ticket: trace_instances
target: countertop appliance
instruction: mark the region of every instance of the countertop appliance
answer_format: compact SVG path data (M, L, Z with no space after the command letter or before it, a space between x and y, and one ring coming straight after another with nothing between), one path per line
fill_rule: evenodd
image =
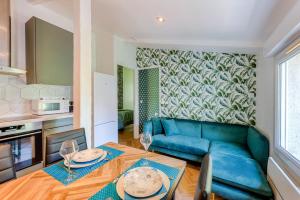
M33 114L40 115L54 114L61 113L65 113L69 112L70 101L63 98L61 99L45 99L41 98L41 99L32 101L32 106Z
M113 142L118 143L117 116L117 82L115 77L110 75L95 72L94 75L94 146L98 146L103 144L107 142Z
M12 145L13 154L15 158L15 162L16 170L18 171L32 166L38 164L42 162L42 122L35 122L31 123L22 124L14 126L2 127L0 129L0 143L8 143Z

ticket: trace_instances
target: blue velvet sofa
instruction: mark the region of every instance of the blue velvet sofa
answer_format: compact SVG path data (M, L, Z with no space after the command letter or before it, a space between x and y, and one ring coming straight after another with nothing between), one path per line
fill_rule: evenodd
M266 137L253 127L238 125L196 121L190 120L163 118L154 118L144 123L144 132L153 133L153 141L150 147L151 150L193 161L200 162L206 153L210 153L213 161L213 176L212 191L226 199L242 200L247 199L272 199L273 194L266 178L267 167L267 163L269 155L269 143Z

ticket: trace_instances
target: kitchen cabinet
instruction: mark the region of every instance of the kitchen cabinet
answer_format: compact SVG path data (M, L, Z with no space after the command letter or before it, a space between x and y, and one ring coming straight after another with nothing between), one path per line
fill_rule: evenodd
M73 34L70 32L35 17L32 17L26 24L26 57L27 79L27 84L39 84L58 85L62 85L71 86L73 82Z
M45 121L43 123L43 162L45 166L46 150L46 137L49 135L58 133L68 131L73 130L73 118L65 118L63 119L59 119L55 120Z
M10 38L11 40L10 33L10 0L1 0L0 3L0 66L10 66Z

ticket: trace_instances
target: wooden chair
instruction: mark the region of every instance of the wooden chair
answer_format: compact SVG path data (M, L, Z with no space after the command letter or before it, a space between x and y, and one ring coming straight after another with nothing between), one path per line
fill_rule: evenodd
M14 157L12 153L12 148L10 144L0 144L0 183L3 183L12 179L15 179L16 177L16 171L14 161Z
M194 198L194 200L210 200L211 194L212 176L212 160L210 154L207 154L202 161L200 174L197 186L196 191Z
M60 155L59 152L61 146L64 141L73 139L77 141L79 147L79 151L87 149L87 144L86 140L85 131L82 127L81 129L77 129L69 131L54 134L46 136L46 162L46 166L53 163L63 159Z

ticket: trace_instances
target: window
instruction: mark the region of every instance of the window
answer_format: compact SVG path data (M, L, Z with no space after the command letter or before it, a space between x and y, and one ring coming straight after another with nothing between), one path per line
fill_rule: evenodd
M298 167L300 167L300 51L297 52L287 53L283 59L279 62L278 69L278 84L277 91L278 96L277 123L278 123L275 148L284 158L288 158L294 164Z

